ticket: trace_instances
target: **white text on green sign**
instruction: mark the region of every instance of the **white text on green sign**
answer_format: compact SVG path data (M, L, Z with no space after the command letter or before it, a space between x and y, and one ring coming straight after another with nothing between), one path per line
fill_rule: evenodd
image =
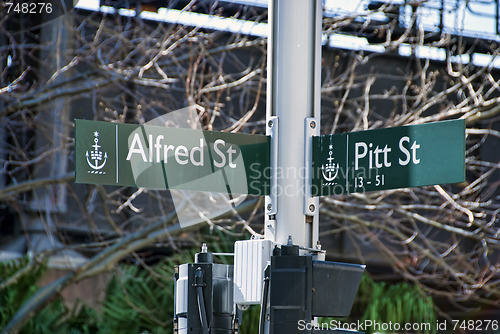
M339 194L430 185L463 182L465 177L465 123L462 119L424 124L322 136L313 138L313 187L312 192L315 196Z
M77 182L101 184L144 187L150 189L176 189L228 193L265 195L269 190L268 180L261 177L264 173L261 169L269 166L269 139L265 136L228 133L153 126L80 120L75 120L76 162L75 173Z

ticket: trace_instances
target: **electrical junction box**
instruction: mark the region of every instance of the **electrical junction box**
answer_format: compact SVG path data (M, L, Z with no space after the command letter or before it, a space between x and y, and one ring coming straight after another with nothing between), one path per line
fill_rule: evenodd
M234 334L238 324L235 305L233 301L233 266L231 265L213 263L213 253L202 252L195 255L195 263L186 263L176 267L174 324L174 334Z
M264 281L264 271L266 267L270 262L274 244L271 240L265 239L251 239L253 240L236 241L234 248L234 303L240 305L245 305L260 304L262 299L262 292Z

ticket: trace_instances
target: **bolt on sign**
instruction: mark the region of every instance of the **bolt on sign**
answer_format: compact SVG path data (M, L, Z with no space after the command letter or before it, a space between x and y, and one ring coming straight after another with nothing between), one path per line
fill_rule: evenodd
M313 196L336 195L379 190L463 182L465 178L465 120L453 120L432 123L338 134L320 136L313 138L313 169L312 192Z
M81 120L75 120L76 159L75 166L76 183L86 183L144 187L151 189L178 189L240 194L266 195L269 190L269 182L267 178L263 178L265 166L269 166L269 138L265 136L206 131L145 125L128 124Z

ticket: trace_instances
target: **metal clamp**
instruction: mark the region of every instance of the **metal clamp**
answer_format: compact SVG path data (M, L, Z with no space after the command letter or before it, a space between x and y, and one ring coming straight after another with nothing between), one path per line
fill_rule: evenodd
M310 117L306 117L305 121L304 156L305 161L304 188L305 193L304 196L304 207L303 211L305 215L311 216L316 215L319 210L318 206L319 204L318 198L312 196L312 179L313 175L312 160L312 156L313 136L318 136L319 134L320 125L316 118Z
M271 177L270 184L270 189L269 200L266 206L266 215L275 215L277 212L277 196L278 192L277 185L278 169L277 171L278 157L278 119L276 116L268 117L267 126L267 131L270 135L271 139L270 156Z

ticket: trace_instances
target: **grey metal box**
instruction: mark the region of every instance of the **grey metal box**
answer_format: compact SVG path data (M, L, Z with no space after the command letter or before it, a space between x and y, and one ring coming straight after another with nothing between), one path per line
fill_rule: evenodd
M365 267L364 265L353 264L323 261L313 261L312 279L313 283L312 288L312 312L313 316L330 316L341 317L348 316L351 310Z

